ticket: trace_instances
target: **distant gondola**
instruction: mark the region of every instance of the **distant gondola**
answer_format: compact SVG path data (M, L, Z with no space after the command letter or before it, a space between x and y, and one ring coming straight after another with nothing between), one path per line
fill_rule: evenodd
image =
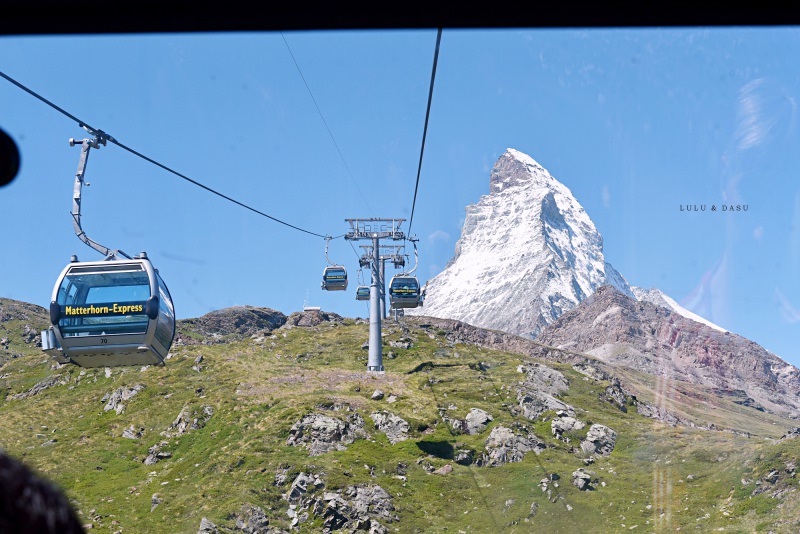
M321 285L322 289L331 291L342 290L346 290L348 285L347 274L345 267L340 265L332 265L326 267L324 270Z
M389 290L390 302L392 308L417 308L421 303L421 294L419 282L415 276L405 275L394 275L391 280Z
M173 342L176 327L173 303L166 285L145 254L128 259L110 258L102 261L78 262L76 257L64 268L55 285L50 306L51 328L42 332L42 348L61 363L74 363L83 367L94 367L163 364Z
M362 301L366 301L370 299L370 286L358 286L356 293L356 300Z

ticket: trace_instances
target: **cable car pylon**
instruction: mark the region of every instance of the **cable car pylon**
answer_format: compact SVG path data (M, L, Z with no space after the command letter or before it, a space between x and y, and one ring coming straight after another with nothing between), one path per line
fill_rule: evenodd
M380 239L404 240L405 236L399 228L406 219L390 219L370 218L368 219L345 219L351 225L351 231L344 235L345 239L353 241L362 240L371 240L372 246L370 296L370 316L369 353L367 367L367 373L385 373L382 358L381 315L381 278L380 267L381 263L380 248Z

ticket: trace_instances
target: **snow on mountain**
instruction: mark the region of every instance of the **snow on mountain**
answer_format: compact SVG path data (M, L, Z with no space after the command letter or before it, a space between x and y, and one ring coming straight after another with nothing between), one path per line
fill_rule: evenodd
M496 162L490 177L490 193L481 197L478 203L467 207L461 236L455 246L455 254L442 272L427 282L424 307L406 310L407 314L459 320L474 325L534 338L546 327L604 285L611 285L627 296L640 301L647 301L672 310L685 317L724 332L722 328L685 309L658 289L646 290L630 286L624 277L604 258L602 237L585 211L568 188L557 180L531 157L510 147Z
M652 288L648 290L639 287L631 286L634 295L637 300L649 302L662 307L670 309L682 316L700 323L704 324L721 332L726 332L727 330L682 307L674 300L656 288Z
M546 326L605 284L611 284L633 298L632 291L622 275L604 260L602 237L585 211L568 189L528 155L509 148L495 164L490 176L490 194L482 196L478 203L466 207L466 217L454 256L441 273L428 281L424 308L408 309L407 314L455 319L479 326L534 337Z

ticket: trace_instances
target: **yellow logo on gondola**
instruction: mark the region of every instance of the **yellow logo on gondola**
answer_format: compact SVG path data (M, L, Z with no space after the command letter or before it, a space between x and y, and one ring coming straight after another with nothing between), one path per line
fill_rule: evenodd
M114 304L104 305L73 306L67 305L64 310L65 315L70 316L112 315L124 315L132 313L144 313L144 304L122 304L112 303Z

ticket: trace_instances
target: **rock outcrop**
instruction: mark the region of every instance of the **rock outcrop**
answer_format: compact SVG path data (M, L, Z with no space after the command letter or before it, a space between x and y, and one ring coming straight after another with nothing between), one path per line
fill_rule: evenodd
M477 464L484 467L497 467L509 463L522 461L526 454L532 451L538 454L546 448L545 444L531 432L516 432L510 428L502 426L495 426L486 441L485 450Z
M287 514L291 519L291 529L302 529L303 525L316 518L322 519L324 532L340 531L347 532L358 532L363 531L375 534L388 534L389 530L383 523L392 523L400 520L395 511L392 496L379 485L356 485L337 490L327 490L324 482L319 476L300 472L284 497L289 503Z
M246 338L257 334L268 333L284 325L287 321L287 317L281 312L268 308L249 306L235 306L211 312L198 318L179 320L175 344L193 344L198 343L198 338L213 342L220 342Z
M609 427L598 424L593 424L590 428L587 434L586 439L581 442L581 449L588 454L597 454L602 456L606 456L610 455L614 448L616 443L617 433Z
M519 403L519 409L526 418L535 420L545 412L550 410L557 411L562 411L569 414L574 414L576 409L557 397L568 390L569 385L567 380L560 372L541 364L533 364L529 366L520 366L517 371L525 373L525 378L517 388L517 399Z
M108 393L102 397L101 402L106 403L104 406L104 411L109 411L113 410L119 415L125 412L125 403L145 388L142 384L137 384L131 387L123 386L118 388L112 392Z
M344 318L334 312L327 312L320 310L305 310L307 311L296 312L292 313L285 321L285 327L310 327L317 326L323 323L331 323L335 324L343 322Z
M357 412L345 410L345 413L341 416L318 412L308 414L292 426L286 444L292 446L302 446L308 449L311 456L317 456L333 450L345 450L347 445L352 444L356 439L368 437L364 428L365 424L363 419Z
M370 416L378 430L385 433L390 443L395 444L401 441L408 439L408 433L410 426L408 422L396 415L384 410L379 412L373 412Z

